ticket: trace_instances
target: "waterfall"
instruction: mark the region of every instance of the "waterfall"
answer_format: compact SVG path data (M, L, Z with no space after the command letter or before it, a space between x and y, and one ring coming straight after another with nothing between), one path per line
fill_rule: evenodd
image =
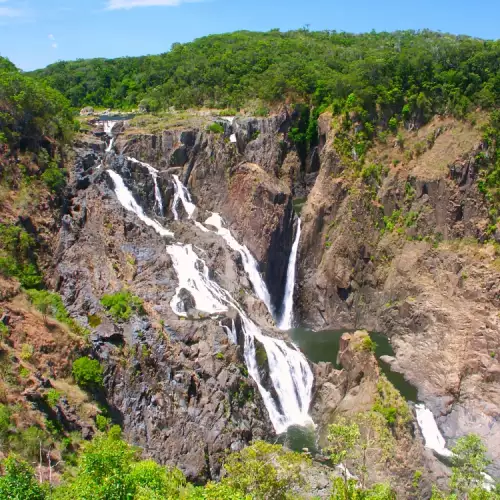
M190 193L181 181L177 175L173 175L175 192L174 195L174 199L172 205L172 211L175 220L179 220L179 216L177 211L177 207L179 200L182 202L184 209L188 215L188 217L190 220L196 208L196 207L192 202Z
M108 145L105 150L105 152L109 152L112 150L115 138L112 133L113 129L118 122L116 121L104 121L103 124L106 135L110 137L110 141Z
M194 299L196 309L209 314L225 313L230 306L237 310L241 318L244 337L244 356L248 371L258 387L274 427L278 434L284 432L291 424L302 425L314 424L308 414L313 384L313 376L307 360L295 346L289 346L282 340L265 336L258 327L245 313L227 291L209 278L209 271L204 261L197 256L191 245L176 244L167 246L167 251L172 259L179 281L175 296L171 302L172 311L183 318L187 316L179 296L181 289L187 289ZM270 377L279 400L281 413L271 394L261 383L255 347L256 340L262 344L266 351ZM231 341L236 342L236 329L233 321L233 328L223 327Z
M278 327L282 330L290 330L293 326L293 316L294 294L296 270L296 262L301 232L301 221L299 217L298 221L295 239L292 248L290 255L287 272L287 277L284 297L282 313Z
M175 295L170 304L174 313L182 318L187 316L181 295L183 289L189 292L197 310L210 314L226 313L231 306L240 314L244 339L244 356L248 371L258 388L276 432L281 434L291 425L314 425L308 414L313 384L313 374L305 357L293 344L264 335L258 326L249 318L241 307L226 290L210 278L210 273L205 261L198 256L191 245L175 244L167 245L166 251L170 256L179 281ZM247 248L239 244L227 229L223 227L222 220L218 214L212 214L205 224L215 227L219 235L228 243L229 247L239 252L242 257L245 269L258 295L267 299L266 306L270 303L268 290L258 272L257 263ZM124 183L120 175L111 170L107 170L115 185L115 192L119 201L127 210L135 213L144 223L153 228L162 236L174 236L157 222L146 216ZM279 401L278 406L273 396L262 384L256 354L256 340L262 344L266 352L270 378ZM194 209L185 209L188 214L194 213L195 206L191 201L188 191L179 188L179 179L175 178L179 199L190 204ZM223 327L232 343L238 341L234 320L231 329ZM200 227L204 227L201 223L196 224Z
M167 230L156 221L146 216L141 206L137 203L132 194L125 185L121 176L112 170L108 169L107 171L115 185L115 192L118 199L125 209L134 213L137 215L139 219L149 226L153 228L162 236L169 237L173 237L174 235L171 231Z
M448 457L452 455L452 452L446 448L446 442L439 430L437 424L431 411L422 404L415 405L416 411L417 421L422 432L426 447L431 449L440 455Z
M233 237L229 229L225 228L223 225L223 221L220 215L216 213L213 213L205 222L205 224L216 228L218 233L227 243L229 247L238 252L239 252L242 258L244 268L253 286L254 290L257 295L265 304L269 312L273 317L273 309L271 305L271 299L267 287L260 274L258 269L258 265L256 260L246 246L239 244L237 240Z
M155 193L155 205L153 209L157 208L160 216L164 216L163 206L163 202L158 184L158 170L148 164L135 159L131 157L124 157L129 161L139 164L147 168L152 178L154 183Z

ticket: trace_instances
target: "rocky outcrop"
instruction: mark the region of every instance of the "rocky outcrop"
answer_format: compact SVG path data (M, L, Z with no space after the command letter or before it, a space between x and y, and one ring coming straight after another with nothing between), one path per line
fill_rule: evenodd
M135 134L131 128L118 137L116 143L117 151L149 163L159 170L159 178L168 176L167 172L177 172L188 185L196 202L207 210L220 213L227 222L238 240L247 246L259 262L271 295L274 307L278 310L282 303L285 284L288 259L293 242L293 217L291 187L294 179L299 175L300 163L286 137L292 119L285 110L281 115L268 118L237 118L232 122L218 118L213 119L224 126L224 134L211 133L199 125L193 128L166 130L159 134ZM165 188L161 191L166 194L166 206L170 200ZM229 141L233 132L236 137L236 143ZM155 193L144 188L146 193Z
M321 170L302 213L303 229L299 253L298 301L302 320L317 328L365 328L386 333L391 339L396 352L393 368L404 373L405 377L419 389L419 396L432 409L445 436L452 439L474 431L482 436L498 466L500 462L500 426L497 421L500 399L496 379L500 341L500 320L497 313L500 305L500 271L494 246L477 242L487 240L488 209L477 183L477 156L483 149L480 130L465 123L437 119L417 133L404 135L404 151L389 144L375 148L364 165L380 165L380 179L366 171L364 176L355 175L340 158L334 147L335 130L323 130L324 146L321 152ZM419 150L412 160L408 151Z

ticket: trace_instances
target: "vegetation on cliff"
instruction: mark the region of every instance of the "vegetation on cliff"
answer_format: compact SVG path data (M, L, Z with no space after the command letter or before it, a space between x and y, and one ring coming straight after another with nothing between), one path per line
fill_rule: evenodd
M0 149L8 145L13 149L28 149L36 152L42 145L46 146L58 141L66 141L70 138L73 128L73 120L72 113L69 103L63 95L41 81L22 74L17 68L6 59L0 57Z

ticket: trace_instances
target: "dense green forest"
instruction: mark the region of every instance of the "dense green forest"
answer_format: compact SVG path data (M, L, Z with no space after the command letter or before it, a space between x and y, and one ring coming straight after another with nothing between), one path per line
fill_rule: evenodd
M500 42L426 31L401 31L390 33L370 33L357 35L332 31L312 32L305 30L285 32L272 30L264 33L246 31L204 37L187 44L174 44L169 52L161 55L109 60L97 59L57 63L34 74L65 94L74 107L87 105L131 109L141 104L153 111L171 106L182 108L203 106L241 108L258 101L266 104L284 101L301 102L316 106L329 104L340 107L353 92L372 120L387 123L395 115L418 124L437 112L463 115L474 106L491 107L500 104Z
M69 140L73 127L73 117L70 105L66 98L59 92L38 80L22 74L15 66L6 59L0 57L0 145L6 144L15 149L19 147L36 151L42 144L65 141Z

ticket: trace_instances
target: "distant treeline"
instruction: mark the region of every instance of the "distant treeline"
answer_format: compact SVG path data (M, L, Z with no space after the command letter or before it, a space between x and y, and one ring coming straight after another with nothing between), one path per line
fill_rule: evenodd
M500 42L425 31L372 32L358 35L332 31L312 32L305 30L285 32L273 30L265 33L244 31L201 38L187 44L174 44L169 52L154 56L82 60L56 63L33 74L64 94L74 107L95 106L130 109L141 105L152 112L174 106L178 108L198 107L239 108L260 102L264 106L285 101L316 106L329 105L340 110L345 109L346 99L355 97L357 105L366 111L368 119L384 125L393 117L407 121L423 122L435 112L462 115L474 107L490 108L500 104Z

